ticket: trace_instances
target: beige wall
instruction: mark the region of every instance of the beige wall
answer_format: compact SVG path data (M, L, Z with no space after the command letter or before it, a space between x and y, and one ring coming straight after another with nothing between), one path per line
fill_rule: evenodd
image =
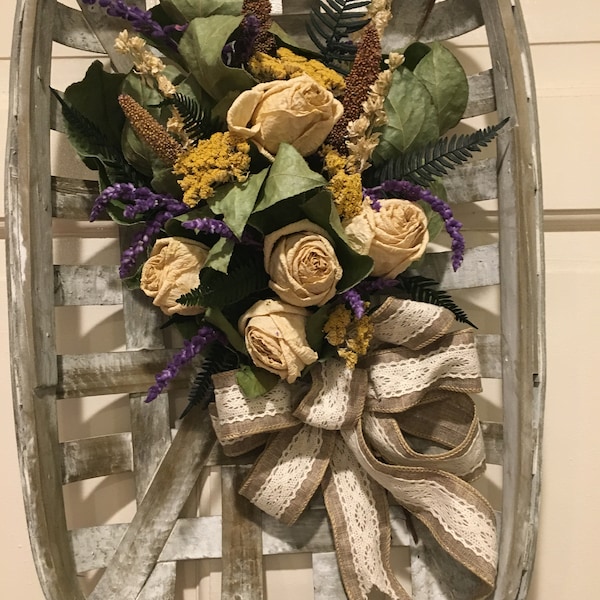
M600 291L600 199L595 179L600 131L598 112L600 97L600 6L596 0L522 0L532 46L539 106L545 200L548 364L542 507L538 552L530 599L535 600L575 600L597 597L596 585L600 524L600 438L597 431L600 420L600 395L591 380L598 367L597 341L600 337L600 319L597 308ZM42 599L30 554L21 497L11 403L5 291L0 297L0 473L2 477L2 500L0 504L0 598ZM0 122L6 123L12 13L17 0L3 0L0 27ZM80 312L80 339L90 332L118 344L118 317L107 313L98 317ZM64 53L56 61L55 85L62 87L79 75L86 62ZM105 258L104 242L94 233L85 247L75 249ZM461 52L477 63L484 54L475 35ZM131 507L122 504L104 509L107 520L123 519ZM71 252L69 238L60 241L58 251ZM106 414L109 419L121 419L118 405ZM4 212L0 209L0 238L4 240ZM5 289L4 259L0 263L1 286ZM4 149L5 125L1 126L0 148ZM276 575L272 577L271 590L277 589ZM85 426L86 414L81 415L79 427ZM107 501L115 489L105 491Z

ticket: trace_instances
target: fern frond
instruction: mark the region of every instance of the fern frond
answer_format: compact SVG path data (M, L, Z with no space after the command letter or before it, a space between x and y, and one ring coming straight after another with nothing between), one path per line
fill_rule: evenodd
M262 290L267 289L269 278L263 267L262 256L247 251L233 258L227 274L208 268L202 270L200 274L200 285L177 300L185 306L202 306L206 308L222 308L236 303Z
M433 304L445 308L454 314L457 321L465 323L477 329L477 328L468 318L467 314L455 303L447 292L437 289L439 284L434 280L419 275L411 276L404 276L402 275L397 278L399 283L398 288L402 290L413 300Z
M60 104L63 117L70 129L69 136L78 138L77 142L73 140L78 151L86 158L91 156L96 158L111 170L116 181L140 183L140 175L125 159L120 147L110 143L102 130L94 123L69 103L54 89L50 88L51 92Z
M501 128L507 123L508 117L498 124L479 130L471 134L454 135L450 138L444 137L420 150L391 159L374 171L373 180L379 183L389 180L408 180L418 185L427 187L434 179L446 175L451 170L470 159L473 152L477 152L488 145L496 136Z
M188 403L179 419L183 419L195 405L201 408L206 408L210 402L214 400L214 386L211 375L237 368L239 361L235 352L225 345L218 343L214 343L209 348L206 353L204 360L192 383L188 396Z
M350 34L357 32L370 22L365 16L365 11L361 10L370 4L370 0L320 0L317 4L313 6L306 27L307 33L322 55L326 65L343 73L347 73L356 53L356 47L349 38Z
M210 113L210 111L203 107L193 98L180 93L175 93L167 102L175 107L181 116L184 124L184 131L195 141L206 139L212 135L217 129L215 122Z

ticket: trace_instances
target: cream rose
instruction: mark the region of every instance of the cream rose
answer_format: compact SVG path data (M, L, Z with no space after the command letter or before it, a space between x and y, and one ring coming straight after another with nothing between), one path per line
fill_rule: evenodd
M426 216L423 210L413 202L401 199L386 199L381 202L381 210L375 211L367 200L364 204L362 212L343 225L351 246L359 253L369 255L374 261L373 276L393 278L408 268L410 264L422 256L429 241Z
M336 294L336 286L342 275L342 270L326 231L308 220L303 220L291 224L265 236L264 253L265 269L270 277L269 287L284 301L295 306L322 306Z
M246 347L251 358L255 365L275 374L289 383L293 383L300 375L303 368L317 360L319 355L310 348L306 339L305 326L308 313L305 309L287 304L281 301L268 299L255 303L239 320L239 331L245 338Z
M253 141L261 152L272 158L276 153L281 143L291 144L303 157L314 153L323 142L344 111L342 105L327 89L316 83L309 75L303 75L287 80L278 80L259 84L251 89L240 94L232 104L227 115L227 122L230 132Z
M209 249L203 244L185 238L169 237L160 239L155 243L150 256L142 268L140 287L145 294L154 299L153 304L159 307L167 315L179 314L184 315L195 315L203 312L203 308L196 306L183 306L176 300L199 285L199 273L206 260Z

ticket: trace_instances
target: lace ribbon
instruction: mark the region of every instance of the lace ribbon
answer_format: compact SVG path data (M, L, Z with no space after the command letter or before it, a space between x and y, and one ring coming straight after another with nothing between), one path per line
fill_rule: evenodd
M238 455L268 442L239 492L261 509L288 524L295 523L318 488L322 488L332 528L338 563L349 600L365 600L376 590L395 600L410 600L390 568L390 526L387 493L430 530L434 540L471 575L476 598L485 598L492 592L496 574L497 548L494 512L486 500L469 483L485 469L485 451L475 406L468 393L481 391L479 365L471 331L448 332L455 318L444 308L392 297L372 316L380 346L352 371L341 360L331 359L313 366L311 389L281 382L264 397L245 399L232 372L214 376L216 401L210 412L215 430L226 454Z

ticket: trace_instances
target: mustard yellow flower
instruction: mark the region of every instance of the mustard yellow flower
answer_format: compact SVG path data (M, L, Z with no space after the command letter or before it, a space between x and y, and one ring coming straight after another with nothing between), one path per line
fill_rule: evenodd
M277 57L261 52L255 52L248 62L248 70L259 82L266 82L274 80L285 80L305 74L309 76L320 85L330 91L336 96L341 95L345 89L345 80L341 75L316 60L306 58L296 54L286 48L278 48Z
M366 355L373 337L374 327L370 317L366 314L359 319L354 318L352 311L343 305L339 305L334 308L325 324L323 330L329 343L337 348L338 356L344 360L349 368L354 368L360 357Z
M184 192L183 201L191 207L213 195L215 186L232 181L242 182L246 180L250 165L249 144L228 132L217 132L208 139L199 141L197 145L183 153L174 164L173 171L176 175L182 175L179 184Z
M361 213L363 200L362 191L362 183L360 173L348 174L341 170L330 179L327 187L332 194L334 203L341 219L349 219L356 216Z
M327 341L334 346L339 346L343 344L346 338L346 333L352 320L352 314L350 310L340 303L331 312L323 328Z

